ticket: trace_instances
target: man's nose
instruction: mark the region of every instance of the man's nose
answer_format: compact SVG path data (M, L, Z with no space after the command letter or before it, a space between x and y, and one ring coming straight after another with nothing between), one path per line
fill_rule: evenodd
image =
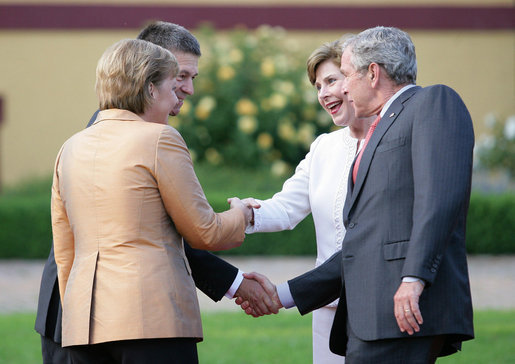
M194 93L194 88L192 80L189 80L185 82L181 88L181 89L185 94L189 95L193 95Z
M348 89L346 79L344 79L342 83L341 90L344 95L347 95L348 93Z

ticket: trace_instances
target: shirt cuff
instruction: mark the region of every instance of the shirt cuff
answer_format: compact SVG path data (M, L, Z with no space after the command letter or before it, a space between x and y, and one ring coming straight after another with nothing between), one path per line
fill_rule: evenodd
M416 277L410 276L406 276L402 278L402 282L410 283L415 282L419 282L424 286L425 286L425 282L421 279Z
M284 308L288 309L296 306L290 290L289 285L287 282L285 282L281 284L276 286L277 292L281 303Z
M238 272L232 284L229 289L225 294L225 298L226 297L230 299L234 298L234 296L235 294L242 282L244 277L243 276L243 272L240 270L238 270Z
M256 232L259 231L259 228L261 224L261 216L260 209L253 208L254 220L254 224L247 226L245 232L247 234L251 234Z

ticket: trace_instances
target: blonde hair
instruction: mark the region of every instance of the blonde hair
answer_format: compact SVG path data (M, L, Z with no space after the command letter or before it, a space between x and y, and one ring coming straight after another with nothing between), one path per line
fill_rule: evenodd
M144 40L132 39L126 39L118 42L108 48L104 53L97 64L95 89L98 97L100 110L115 108L128 110L138 114L143 113L151 103L149 86L151 82L157 86L168 77L177 75L179 67L175 56L168 50Z

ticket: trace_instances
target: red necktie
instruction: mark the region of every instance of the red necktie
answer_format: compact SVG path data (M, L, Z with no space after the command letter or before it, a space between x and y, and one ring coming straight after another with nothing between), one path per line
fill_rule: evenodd
M364 144L356 159L352 174L354 184L355 183L357 174L362 156L363 152L367 145L369 140L371 137L377 125L380 120L380 116L377 116L377 117L371 125L368 131L365 139Z

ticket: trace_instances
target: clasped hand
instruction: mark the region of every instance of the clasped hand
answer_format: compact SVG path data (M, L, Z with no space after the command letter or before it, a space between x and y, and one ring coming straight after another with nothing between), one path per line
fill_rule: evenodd
M244 278L235 295L237 297L235 302L249 315L256 317L271 314L277 314L279 309L283 307L279 299L275 285L265 276L255 272L244 274ZM236 197L228 198L231 208L239 208L244 212L245 216L246 226L254 224L254 210L262 206L253 198L246 198L242 200Z
M256 317L271 314L278 314L279 309L283 307L279 299L275 285L265 276L255 272L244 274L245 278L237 291L235 295L237 297L235 302L249 315Z

